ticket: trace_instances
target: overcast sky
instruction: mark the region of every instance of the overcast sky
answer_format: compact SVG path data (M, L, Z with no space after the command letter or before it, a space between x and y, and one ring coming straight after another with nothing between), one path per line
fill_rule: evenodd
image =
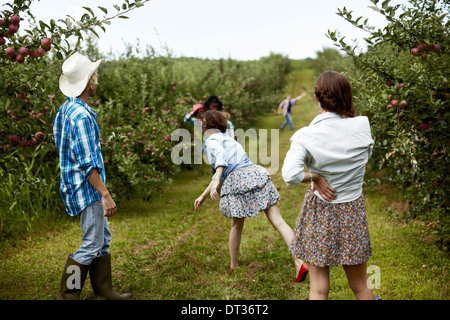
M369 22L376 27L384 27L386 23L383 16L367 7L373 4L368 0L195 0L152 0L143 7L133 10L127 14L130 19L115 19L107 28L106 34L100 30L98 44L100 51L119 54L124 51L124 42L136 44L138 39L142 48L151 45L160 52L162 47L167 46L173 55L215 59L220 58L231 58L241 60L253 60L274 53L280 53L294 59L314 58L317 52L326 47L333 47L333 43L326 36L327 30L338 30L349 39L357 39L364 49L363 37L368 35L335 14L338 8L346 7L354 12L354 17L369 18ZM112 4L121 4L120 0L41 0L32 2L32 11L38 20L47 22L52 18L56 20L62 18L69 14L78 20L86 11L81 7L88 6L101 17L105 15L96 7L103 6L109 10L108 16L117 13ZM407 0L392 0L390 5L407 4Z

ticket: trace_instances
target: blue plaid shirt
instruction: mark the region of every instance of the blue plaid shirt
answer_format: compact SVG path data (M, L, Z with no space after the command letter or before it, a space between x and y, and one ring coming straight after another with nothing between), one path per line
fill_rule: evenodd
M55 117L53 127L54 137L57 150L59 155L61 172L60 191L61 196L68 214L72 216L79 214L82 210L95 201L100 200L101 196L88 180L93 169L96 168L99 172L103 183L105 183L105 177L103 159L101 152L100 139L100 132L96 121L97 115L86 103L77 98L67 97L67 101L60 107L58 112Z

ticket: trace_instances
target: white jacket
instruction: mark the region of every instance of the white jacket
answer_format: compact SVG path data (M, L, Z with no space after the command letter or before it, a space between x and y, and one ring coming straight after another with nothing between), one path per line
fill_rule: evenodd
M356 200L362 193L362 188L366 164L371 155L374 143L371 134L370 125L367 117L361 116L350 118L343 118L334 112L326 112L317 116L309 125L295 132L291 139L291 146L286 156L282 169L282 176L287 185L293 185L301 183L304 177L304 164L312 172L320 173L336 191L337 199L331 202L340 203ZM315 195L324 200L316 190Z

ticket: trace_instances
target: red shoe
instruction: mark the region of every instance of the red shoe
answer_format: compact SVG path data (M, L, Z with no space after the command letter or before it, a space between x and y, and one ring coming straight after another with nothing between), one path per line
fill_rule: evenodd
M295 280L296 283L300 283L300 282L304 281L308 273L308 268L307 264L303 262L299 271L297 278Z

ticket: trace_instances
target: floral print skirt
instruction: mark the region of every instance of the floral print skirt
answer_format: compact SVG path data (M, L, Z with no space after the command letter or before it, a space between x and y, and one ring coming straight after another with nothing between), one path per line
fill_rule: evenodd
M257 165L249 165L235 170L230 173L225 180L222 186L220 194L220 211L226 218L248 218L256 216L262 211L276 204L280 198L279 194L275 186L271 180L268 172L264 167Z
M302 209L297 222L293 238L290 245L290 250L293 255L298 258L306 261L310 264L319 267L345 265L355 265L367 262L372 253L365 206L365 200L363 195L353 201L342 203L329 203L322 200L315 195L310 189L306 194Z

